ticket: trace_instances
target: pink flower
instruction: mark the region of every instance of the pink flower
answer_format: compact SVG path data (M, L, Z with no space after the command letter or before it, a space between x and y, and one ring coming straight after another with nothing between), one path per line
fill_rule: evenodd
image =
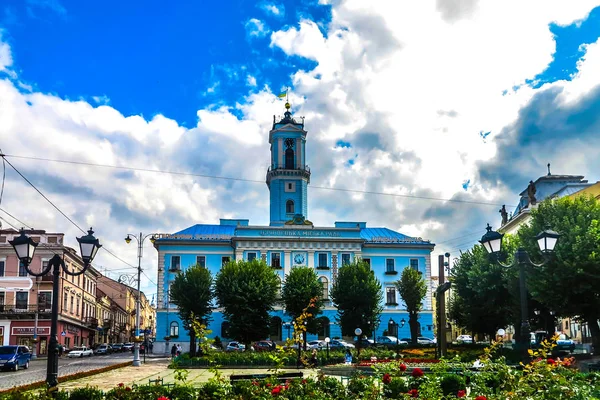
M391 378L390 374L387 373L383 375L382 382L385 384L389 384L391 382Z
M162 396L157 399L158 400L171 400L167 398L168 397Z
M460 398L462 398L466 396L466 394L465 390L459 390L457 393L457 397Z
M417 398L419 396L418 391L417 389L411 389L407 394L414 398Z
M407 368L406 364L402 363L399 367L400 371L404 372L404 370L405 372Z
M487 397L486 397L482 395L478 396L474 399L477 400L487 400Z
M423 376L424 375L423 371L419 368L414 368L411 374L413 377L418 378Z

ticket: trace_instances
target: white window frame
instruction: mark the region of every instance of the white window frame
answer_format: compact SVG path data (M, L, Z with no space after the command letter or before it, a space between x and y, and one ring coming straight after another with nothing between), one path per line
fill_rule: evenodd
M199 259L200 257L204 258L204 266L202 267L206 268L206 256L204 255L196 255L196 265L200 264L199 261Z
M318 277L318 278L321 288L321 300L329 300L330 292L330 279L327 277L323 275L322 275ZM323 295L325 292L325 288L323 284L325 283L326 281L327 286L326 290L327 294L327 297L323 297ZM323 278L325 281L324 283L322 280Z
M398 304L398 297L397 288L392 286L386 286L386 303L387 305L392 304ZM388 293L391 290L389 289L393 290L394 294L394 300L393 302L389 302Z
M0 277L5 277L6 275L6 265L7 265L6 261L6 257L2 257L1 259L0 257L0 262L3 262L4 264L4 268L3 266L2 273L0 275Z
M281 252L271 252L270 257L270 266L273 267L278 268L282 268L282 261ZM278 266L274 266L273 263L274 255L277 254L278 256L279 264Z
M416 260L417 264L417 267L412 269L416 269L414 270L419 271L419 265L420 267L419 259L417 258L413 258L409 259L409 267L412 268L412 261L415 260Z
M352 254L350 253L344 252L346 253L341 253L340 259L341 261L341 266L344 266L344 256L348 256L348 260L347 264L350 264L352 261Z
M329 266L329 257L328 253L322 252L318 253L317 254L317 267L322 268L328 268ZM320 259L322 255L325 256L325 265L321 265L320 260Z
M42 293L50 293L51 300L50 307L50 311L51 309L52 302L55 300L52 297L53 291L51 290L41 290L37 292L37 296L38 296L36 303L39 312L39 295Z
M396 272L396 266L395 259L393 258L386 258L385 271L387 273L392 272ZM391 270L388 269L388 260L392 260L393 264L393 269Z
M182 270L181 269L181 256L179 255L172 255L170 258L170 263L169 270L174 271ZM179 260L178 267L176 268L173 266L175 258L176 258Z
M24 309L27 310L30 304L30 292L28 291L16 291L14 297L14 306L16 311L17 309L17 298L18 294L22 293L26 293L27 295L27 307ZM21 310L20 308L19 310Z

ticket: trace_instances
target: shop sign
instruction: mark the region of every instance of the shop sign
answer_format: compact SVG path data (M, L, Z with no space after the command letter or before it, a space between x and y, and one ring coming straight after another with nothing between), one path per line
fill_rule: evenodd
M33 336L34 334L34 327L12 327L12 335L26 335ZM41 336L45 336L50 335L50 327L38 327L37 330L37 335Z
M80 332L80 328L76 327L72 325L68 325L67 323L66 328L66 329L68 333L79 334Z

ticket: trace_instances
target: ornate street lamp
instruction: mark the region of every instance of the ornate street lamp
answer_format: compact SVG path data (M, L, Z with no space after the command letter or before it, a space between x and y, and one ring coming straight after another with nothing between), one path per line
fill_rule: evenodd
M503 234L493 231L489 223L486 227L487 231L479 241L490 255L494 256L495 262L505 268L519 267L520 294L521 312L521 326L519 342L524 352L526 358L530 342L530 327L528 315L526 282L525 269L526 266L542 267L550 260L550 256L554 253L554 249L560 236L557 232L546 230L538 234L535 239L544 258L543 263L534 263L530 258L528 253L524 248L520 248L515 252L512 264L504 264L498 258L502 243Z
M26 235L24 229L21 229L21 235L9 242L12 245L19 260L24 266L28 273L36 277L47 275L52 270L53 283L50 342L48 352L46 382L48 386L48 391L54 395L57 390L58 378L58 323L59 283L61 268L67 275L76 276L83 274L87 270L94 258L98 250L101 246L98 240L94 237L92 228L89 229L87 235L77 239L80 245L81 255L83 262L83 267L81 271L77 272L73 272L69 271L60 255L56 254L50 259L47 266L39 273L30 270L29 265L31 264L37 243L31 238Z

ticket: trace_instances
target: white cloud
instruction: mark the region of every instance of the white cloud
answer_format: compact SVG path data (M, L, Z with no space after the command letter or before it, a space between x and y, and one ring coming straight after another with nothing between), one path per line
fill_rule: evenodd
M248 85L253 87L257 86L257 82L255 77L251 75L248 75L247 78L247 83Z
M262 3L258 6L268 14L272 16L280 18L285 16L285 7L283 4L279 4L268 2L264 2Z
M8 68L12 66L13 61L10 47L7 43L2 41L2 33L0 29L0 72L7 72Z
M247 21L245 25L246 33L249 38L261 38L266 36L270 31L264 22L260 20L255 18L251 18L251 19Z

